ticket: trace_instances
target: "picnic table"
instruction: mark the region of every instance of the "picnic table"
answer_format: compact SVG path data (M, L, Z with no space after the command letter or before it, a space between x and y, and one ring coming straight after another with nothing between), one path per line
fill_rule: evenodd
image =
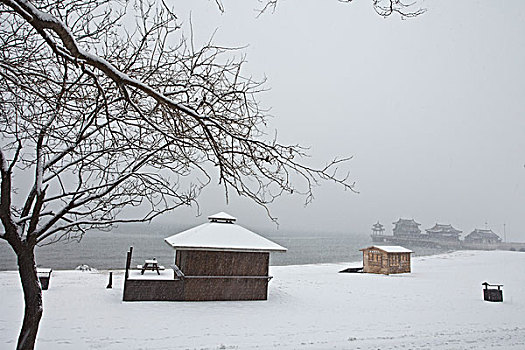
M149 259L151 260L146 259L143 265L138 265L137 268L141 270L141 275L143 275L146 270L155 271L156 271L159 276L160 274L160 270L165 270L164 266L159 265L157 260L155 258L153 259Z

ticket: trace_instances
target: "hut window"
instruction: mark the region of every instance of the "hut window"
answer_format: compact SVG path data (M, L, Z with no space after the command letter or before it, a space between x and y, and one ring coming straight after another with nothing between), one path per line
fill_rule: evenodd
M392 260L394 265L399 265L399 256L398 254L394 254L393 256L392 254Z

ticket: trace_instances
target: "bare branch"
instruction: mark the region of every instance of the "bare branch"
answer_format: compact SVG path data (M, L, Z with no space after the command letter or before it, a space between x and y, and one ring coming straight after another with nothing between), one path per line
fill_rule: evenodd
M332 181L354 192L354 186L348 179L348 174L339 175L340 160L335 160L318 169L306 165L302 162L308 151L298 145L283 145L265 136L266 112L259 106L258 95L265 90L264 82L243 75L244 55L235 58L237 50L214 45L211 40L199 48L184 39L173 12L162 2L158 7L152 2L137 0L137 29L131 32L118 29L125 10L112 7L113 1L101 0L90 2L78 0L71 4L48 1L0 0L12 10L0 14L13 29L10 41L0 42L0 49L9 51L8 59L0 61L1 90L0 133L14 156L10 168L29 169L36 175L20 207L15 206L22 238L36 237L39 243L63 230L80 234L92 228L102 228L119 221L126 207L141 206L147 208L142 217L124 220L149 220L181 205L195 205L198 193L213 180L223 185L226 199L232 194L248 197L265 209L272 218L267 206L284 193L304 196L305 203L312 201L314 188L322 181ZM177 43L174 47L167 46L168 42Z

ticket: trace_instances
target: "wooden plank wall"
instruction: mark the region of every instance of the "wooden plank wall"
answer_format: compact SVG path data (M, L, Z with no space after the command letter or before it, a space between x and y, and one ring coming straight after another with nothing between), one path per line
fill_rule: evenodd
M268 276L269 262L269 252L226 252L220 251L182 250L177 250L176 255L176 264L186 276Z
M189 301L209 301L218 300L223 301L246 300L267 300L268 279L262 278L186 278L184 289L184 300Z
M128 279L124 286L123 301L184 301L184 282L181 280L172 280Z
M128 279L124 289L123 301L213 301L256 300L267 300L268 279L264 278L213 278L209 277L195 278L190 278L192 277L179 280L156 280L146 279L142 280Z
M179 250L176 254L176 264L185 276L179 279L169 280L153 280L127 279L124 288L124 301L219 301L242 300L266 300L268 295L269 252L239 252Z

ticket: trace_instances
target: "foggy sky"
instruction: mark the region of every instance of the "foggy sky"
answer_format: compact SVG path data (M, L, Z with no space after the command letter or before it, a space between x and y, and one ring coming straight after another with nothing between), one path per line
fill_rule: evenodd
M399 218L415 218L424 230L436 223L451 223L466 235L475 228L491 228L502 237L505 223L507 240L525 240L525 67L525 1L427 1L422 3L429 11L416 19L402 20L395 16L385 19L377 16L367 0L344 4L336 1L280 0L275 12L256 17L257 1L225 1L225 14L219 12L212 1L175 2L181 20L188 24L190 6L195 42L207 40L216 28L214 43L229 46L249 46L243 51L248 56L244 74L258 78L267 77L270 90L262 96L263 105L272 109L271 131L275 127L282 143L299 143L311 147L309 163L321 166L336 156L355 156L345 169L350 171L359 195L327 183L315 190L315 202L305 208L301 198L285 197L270 208L279 219L279 232L299 231L368 233L372 224L379 219L391 233L392 223ZM209 188L201 198L200 207L203 217L195 218L195 210L180 209L160 220L166 222L192 223L204 221L206 216L223 210L237 217L242 225L268 230L276 229L261 208L245 199L231 198L228 206L220 189Z

